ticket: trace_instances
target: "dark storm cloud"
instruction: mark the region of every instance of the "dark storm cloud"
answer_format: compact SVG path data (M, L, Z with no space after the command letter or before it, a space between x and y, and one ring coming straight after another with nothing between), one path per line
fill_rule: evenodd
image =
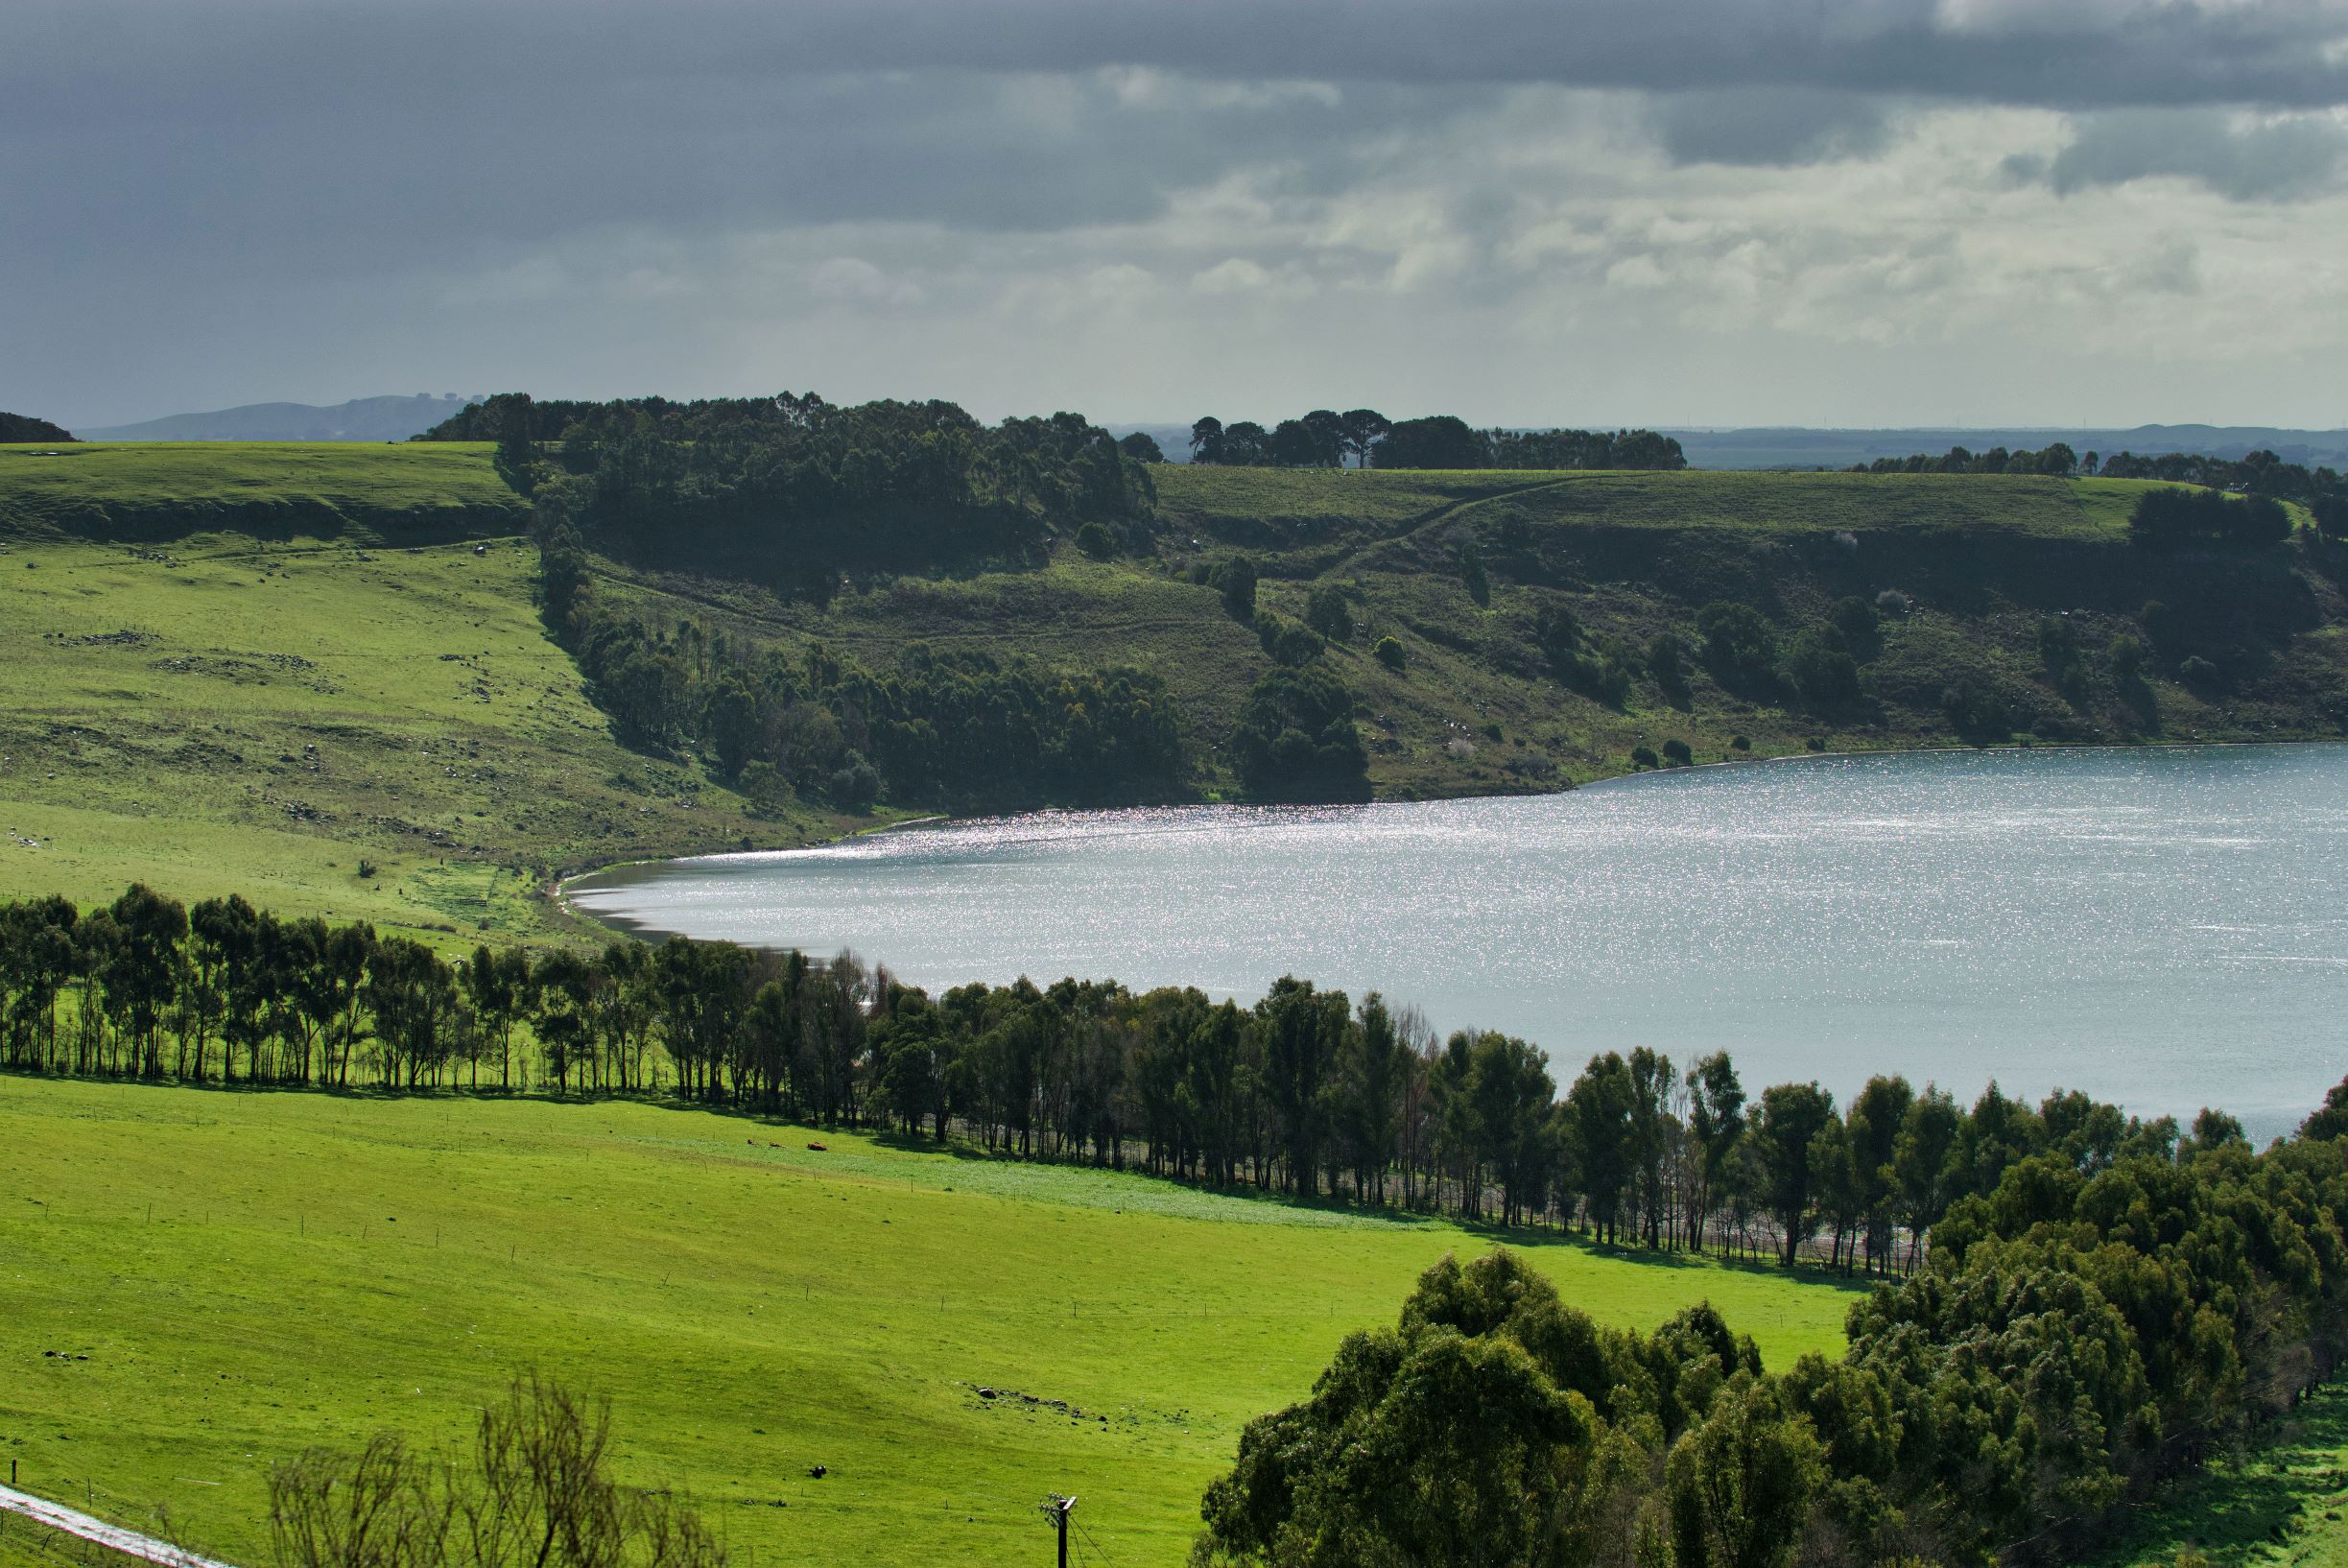
M1648 113L1648 126L1665 152L1678 162L1709 162L1760 166L1794 164L1876 152L1886 140L1889 117L1882 101L1859 94L1795 87L1735 87L1713 92L1678 92L1657 96Z
M2086 4L2059 7L1857 0L1841 5L1711 0L1561 5L1553 0L799 0L795 4L395 0L328 5L265 0L18 0L0 57L0 127L12 152L0 190L34 241L0 271L34 282L58 266L109 271L160 245L191 274L210 266L398 266L455 248L522 244L619 224L684 233L894 218L966 229L1046 229L1135 220L1238 165L1271 169L1290 190L1339 190L1355 176L1357 150L1381 132L1428 128L1523 83L1648 89L1648 130L1673 159L1775 165L1870 151L1882 138L1886 99L1905 95L2076 107L2209 102L2305 107L2347 97L2337 5ZM1284 78L1342 83L1327 95L1248 88ZM1131 68L1166 75L1134 90Z
M0 399L48 405L59 386L124 419L214 393L113 392L133 382L273 396L344 329L430 366L478 363L517 383L581 344L605 344L632 383L651 344L686 368L719 364L755 318L793 322L815 268L971 332L1060 266L1133 273L1111 302L1153 289L1161 312L1205 282L1349 290L1357 306L1404 291L1428 323L1515 287L1541 291L1564 321L1608 318L1561 277L1694 277L1732 318L1770 298L1769 236L1866 220L1856 203L1784 221L1773 213L1813 162L1901 158L1909 128L1935 107L2023 107L2071 117L2067 149L2050 119L1953 134L1904 191L2010 166L2057 190L2180 173L2234 197L2296 197L2335 178L2325 112L2348 98L2348 0L2193 4L2171 0L9 0L0 22L0 294L41 306L0 322ZM1719 207L1689 223L1612 222L1683 178ZM1271 318L1243 344L1291 362L1328 350ZM907 388L932 374L928 330L907 333ZM1734 259L1670 273L1694 233ZM488 322L517 346L480 348ZM1023 336L1020 356L1059 352Z
M2052 158L2023 161L2010 166L2016 174L2043 179L2061 195L2149 178L2177 177L2193 179L2234 201L2274 201L2312 197L2335 188L2348 160L2348 130L2328 114L2249 118L2216 109L2118 110L2077 117L2072 139Z
M2340 102L2348 69L2335 49L2348 23L2334 0L2276 0L2255 5L2162 0L1846 0L1839 4L1773 0L567 0L561 4L386 0L329 6L227 0L19 0L11 28L9 79L54 107L75 83L202 99L233 83L265 86L270 98L325 103L391 85L423 107L534 77L588 83L913 69L1050 72L1140 63L1213 78L1563 84L1657 89L1791 86L2073 107L2147 103L2239 102L2305 107Z

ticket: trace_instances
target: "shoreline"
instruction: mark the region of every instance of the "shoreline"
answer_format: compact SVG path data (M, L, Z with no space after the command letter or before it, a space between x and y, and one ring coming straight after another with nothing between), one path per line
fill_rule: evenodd
M2235 749L2348 746L2348 736L2321 737L2299 736L2266 740L2153 740L2121 743L2069 742L2017 742L1987 746L1951 745L1812 751L1805 750L1611 773L1559 790L1473 792L1352 802L1289 802L1195 801L1160 805L1090 808L1036 807L1022 811L960 817L940 812L863 828L817 842L779 848L714 850L705 853L618 860L595 865L555 877L545 894L563 917L601 932L645 939L646 936L579 908L570 897L574 885L587 878L637 867L659 867L693 861L795 854L897 831L984 820L1019 820L1052 815L1231 807L1268 809L1285 805L1313 809L1361 809L1383 805L1411 805L1483 799L1529 799L1568 795L1586 789L1624 785L1647 778L1764 766L1972 753L1996 754L2044 751L2073 753Z
M566 917L629 938L637 935L573 905L570 888L587 878L637 867L664 867L705 859L734 859L745 854L802 854L810 849L829 849L859 839L961 821L1011 821L1080 812L1155 812L1162 810L1207 810L1211 807L1304 807L1308 810L1362 810L1372 805L1435 805L1451 800L1528 800L1690 772L1714 772L1724 768L1762 768L1788 763L1852 763L1877 758L2029 751L2242 751L2259 747L2348 747L2348 735L2302 735L2275 740L2144 740L2137 742L2008 742L2001 747L1870 747L1860 751L1781 751L1775 756L1748 756L1663 768L1633 768L1561 789L1523 789L1519 791L1462 791L1455 796L1415 796L1408 800L1189 800L1162 805L1040 805L1017 812L984 812L964 818L943 812L861 828L815 843L766 849L711 849L701 854L669 854L602 863L554 877L546 895Z

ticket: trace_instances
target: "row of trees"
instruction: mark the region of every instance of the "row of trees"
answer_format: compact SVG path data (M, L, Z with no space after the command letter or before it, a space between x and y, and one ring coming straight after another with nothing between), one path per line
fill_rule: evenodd
M1773 1085L1750 1100L1726 1052L1682 1065L1646 1049L1594 1056L1562 1092L1538 1050L1491 1031L1437 1036L1414 1011L1284 977L1250 1008L1171 986L1139 994L1109 981L961 986L933 996L844 953L827 962L724 943L616 941L600 953L481 949L452 964L413 939L314 919L283 920L234 896L182 905L139 886L86 915L59 897L0 906L0 1064L26 1071L186 1081L417 1088L456 1085L683 1097L762 1113L973 1138L991 1150L1143 1170L1184 1179L1456 1212L1503 1224L1571 1224L1659 1250L1723 1248L1886 1274L1917 1265L1920 1238L1964 1197L1991 1194L2015 1163L2045 1156L2081 1174L2240 1139L2239 1128L2209 1114L2182 1139L2174 1122L2141 1122L2077 1095L2055 1095L2034 1109L1990 1089L1967 1111L1943 1092L1879 1076L1843 1109L1816 1083Z
M537 400L508 392L468 407L417 440L496 441L501 469L584 537L612 547L659 548L666 564L681 555L722 548L735 576L758 576L817 595L828 594L842 567L910 568L940 562L1031 557L1045 547L1053 529L1136 524L1149 516L1155 495L1146 467L1126 455L1109 433L1070 413L984 425L950 401L830 404L816 394L674 402L657 396L600 403Z
M1190 445L1193 463L1239 466L1336 467L1346 465L1398 469L1677 469L1687 466L1677 440L1647 431L1595 432L1560 429L1540 431L1479 430L1449 415L1391 422L1374 410L1359 409L1340 414L1321 409L1268 429L1250 420L1226 424L1210 416L1193 423Z
M1856 1306L1840 1362L1810 1354L1778 1373L1708 1305L1681 1313L1651 1334L1608 1330L1564 1303L1547 1278L1506 1250L1428 1271L1390 1329L1349 1336L1307 1401L1249 1424L1234 1468L1205 1493L1199 1560L1238 1564L1671 1565L1674 1568L1771 1568L1775 1565L2047 1563L2074 1560L2158 1482L2190 1468L2332 1371L2348 1341L2348 1082L2289 1140L2260 1153L2221 1128L2172 1151L2123 1137L2108 1156L2082 1161L2067 1143L2007 1162L1994 1183L1956 1201L1933 1229L1932 1265Z
M2329 537L2348 536L2348 478L2328 466L2313 467L2287 462L2271 450L2258 450L2236 461L2194 454L2165 454L2144 458L2123 451L2103 463L2101 471L2105 477L2158 481L2303 503L2308 506L2317 526Z
M1851 472L1880 474L1921 473L2032 475L2055 477L2093 476L2099 472L2099 455L2091 451L2082 458L2070 444L2058 440L2038 451L1995 446L1978 454L1959 444L1939 455L1917 453L1903 457L1886 457L1852 466Z
M1941 455L1920 453L1854 465L1853 473L1983 473L2151 480L2270 499L2297 501L2309 507L2319 529L2329 536L2348 536L2348 479L2331 467L2287 463L2275 451L2261 449L2235 460L2185 452L2142 456L2123 451L2104 460L2092 450L2083 456L2060 440L2037 451L1994 447L1979 454L1959 445Z

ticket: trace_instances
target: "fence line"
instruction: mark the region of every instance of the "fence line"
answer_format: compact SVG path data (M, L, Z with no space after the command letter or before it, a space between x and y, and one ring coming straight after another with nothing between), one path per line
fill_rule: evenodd
M20 1514L49 1528L164 1568L233 1568L228 1564L197 1555L176 1545L135 1532L42 1498L0 1485L0 1509Z

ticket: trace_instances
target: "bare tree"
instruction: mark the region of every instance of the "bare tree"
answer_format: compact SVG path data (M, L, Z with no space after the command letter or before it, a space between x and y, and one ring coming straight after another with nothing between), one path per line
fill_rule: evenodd
M355 1457L317 1448L274 1468L271 1477L273 1532L280 1568L723 1568L725 1553L693 1510L657 1494L623 1487L604 1472L611 1436L608 1401L586 1402L534 1372L514 1379L503 1403L483 1410L469 1466L416 1455L396 1433L379 1434Z

